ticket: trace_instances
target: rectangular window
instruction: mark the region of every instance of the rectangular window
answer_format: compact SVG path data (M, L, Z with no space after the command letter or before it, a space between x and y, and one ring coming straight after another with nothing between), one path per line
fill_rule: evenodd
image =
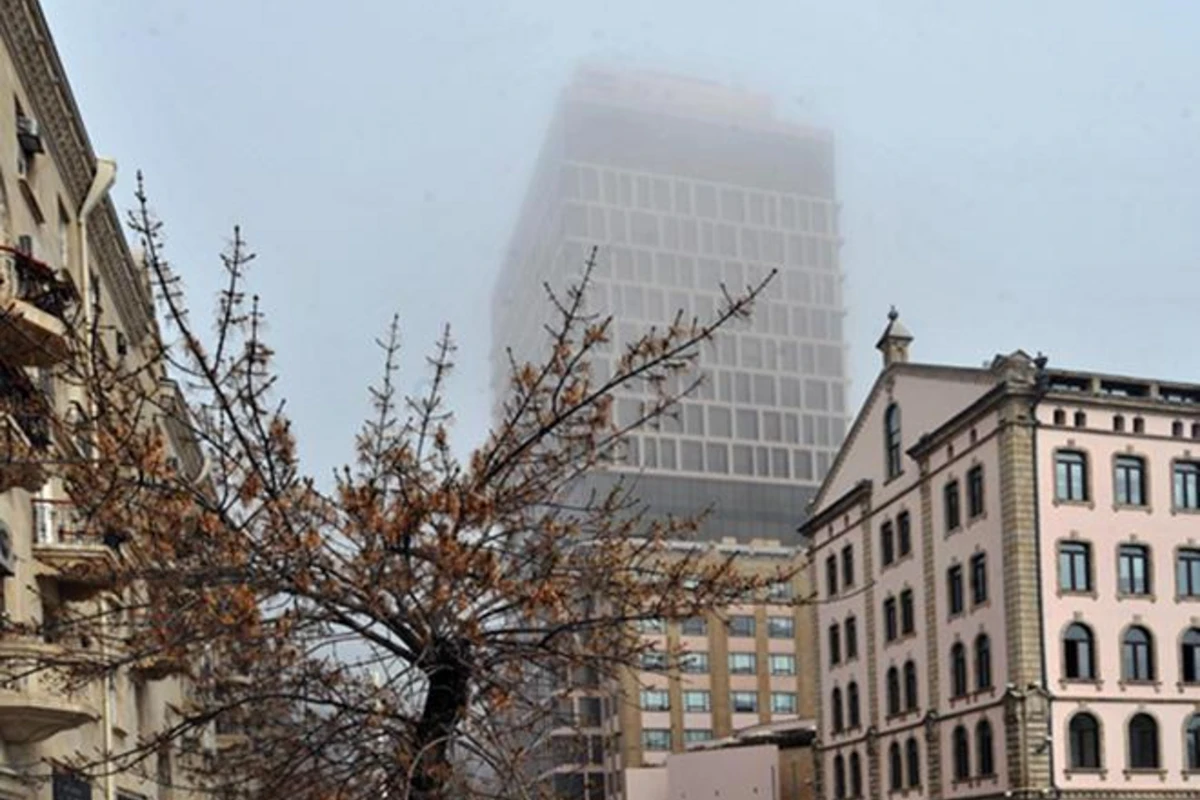
M771 654L769 657L770 675L796 675L796 659L794 655L790 654Z
M666 711L670 709L669 694L666 690L641 690L641 709L647 711Z
M910 554L912 549L911 528L910 516L907 511L903 511L897 517L897 545L898 555L902 558Z
M960 500L960 493L959 484L957 480L948 482L944 488L944 509L946 529L949 533L961 527Z
M711 692L704 690L687 690L682 693L683 710L686 712L709 712L711 709Z
M758 710L758 696L756 692L750 691L733 691L731 694L731 704L733 713L756 713Z
M638 620L636 625L639 631L644 634L666 634L666 622L661 618L648 619Z
M973 603L977 605L985 602L988 598L988 586L987 581L986 558L984 552L973 555L970 562L971 568L971 586Z
M641 654L641 669L649 671L665 671L667 668L667 654L659 652L646 652Z
M685 744L696 743L710 741L713 737L713 733L711 729L684 729L684 738Z
M793 714L797 713L797 697L795 692L771 692L771 710L773 714Z
M647 751L669 751L671 747L671 737L669 729L643 729L642 734L642 741L643 749Z
M947 578L948 606L950 615L955 615L963 612L965 603L963 569L961 565L954 565L948 569Z
M709 672L709 660L707 652L698 651L681 654L679 660L681 672L691 674L705 674Z
M1091 588L1090 545L1082 542L1064 542L1060 545L1058 561L1060 590L1066 592L1089 592Z
M880 528L881 561L884 567L891 565L895 560L895 551L894 530L891 521L885 521Z
M828 627L828 641L829 657L831 666L835 666L841 662L840 627L836 622Z
M984 512L984 492L983 467L978 465L971 468L967 473L968 491L968 510L969 518L973 519L982 516Z
M913 593L911 589L906 589L900 594L901 614L901 630L903 634L910 634L915 632L915 613Z
M1139 545L1121 545L1119 551L1119 593L1129 595L1150 595L1149 553L1146 547Z
M729 672L736 675L755 674L757 670L757 662L755 653L740 652L731 652L728 658L729 668Z
M682 621L681 626L681 634L691 636L702 636L707 635L707 622L705 618L701 617L690 617Z
M1174 462L1174 506L1178 509L1196 510L1200 509L1200 464L1193 462Z
M898 635L898 628L897 607L895 598L889 598L884 601L883 607L885 624L885 641L890 642L896 639Z
M826 561L826 571L827 593L830 596L836 596L838 592L838 567L836 557L831 554Z
M1181 549L1177 556L1177 594L1181 597L1200 598L1200 550L1194 549Z
M730 637L737 638L753 638L755 635L755 617L747 615L734 615L729 618L728 628Z
M1058 451L1055 457L1055 468L1056 498L1060 501L1069 501L1082 502L1088 500L1087 471L1086 457L1082 452L1072 451Z
M842 582L844 587L849 588L854 585L854 565L853 550L851 546L847 545L842 550Z
M1118 456L1114 463L1114 490L1115 502L1120 505L1141 506L1145 504L1145 464L1142 458L1134 456Z
M776 639L789 639L794 638L794 619L790 617L772 616L767 618L768 626L768 637Z

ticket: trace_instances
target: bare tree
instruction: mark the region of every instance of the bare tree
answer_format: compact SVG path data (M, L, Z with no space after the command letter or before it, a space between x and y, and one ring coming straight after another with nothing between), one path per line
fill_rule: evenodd
M186 672L190 696L166 730L113 757L106 768L139 769L168 742L194 742L193 779L224 796L324 798L384 797L429 800L453 796L534 796L528 763L561 686L581 670L608 677L635 663L645 646L631 624L649 618L682 618L714 611L789 575L746 576L712 549L672 547L693 536L696 519L650 519L621 486L602 495L580 492L580 478L621 457L625 436L674 409L679 397L695 388L697 350L722 326L747 316L762 284L728 295L713 320L676 318L613 351L611 320L587 310L595 252L566 289L547 287L546 357L530 364L510 357L510 383L495 428L465 459L456 458L445 389L453 374L455 346L447 329L428 358L428 387L420 397L401 397L397 387L399 324L394 320L381 344L382 372L356 444L357 459L325 486L304 473L296 455L296 435L278 396L260 301L246 289L252 255L238 230L223 257L225 282L211 327L190 317L180 281L164 256L162 232L139 185L139 206L131 215L165 324L159 356L134 367L95 352L73 371L87 412L73 422L82 454L56 467L83 529L119 539L123 555L108 578L110 604L62 615L55 623L66 635L107 642L56 666L85 681L118 669L136 669L147 681ZM645 400L640 418L618 424L613 412L614 392L636 384ZM217 761L204 757L203 737L216 730L223 748ZM185 397L160 389L164 373L181 382ZM598 356L614 362L602 379L591 365Z

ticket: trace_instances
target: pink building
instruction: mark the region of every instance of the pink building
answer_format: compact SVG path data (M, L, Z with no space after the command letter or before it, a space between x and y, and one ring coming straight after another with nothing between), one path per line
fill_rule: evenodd
M811 539L818 655L816 778L819 797L1022 798L1200 798L1200 527L1200 387L1058 370L1022 352L997 357L984 369L909 363L910 336L894 313L878 345L885 363L801 529Z

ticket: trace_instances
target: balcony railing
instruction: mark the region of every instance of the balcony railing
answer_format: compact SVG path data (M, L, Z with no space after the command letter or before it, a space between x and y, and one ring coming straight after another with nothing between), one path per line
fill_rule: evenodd
M49 411L49 403L20 369L0 365L0 492L18 486L34 492L45 482L45 466L48 448L51 443Z
M26 744L43 740L58 733L93 721L99 717L85 693L71 691L53 663L63 656L61 648L38 640L10 637L0 640L0 741L16 744Z
M112 586L118 564L118 536L102 535L81 529L75 522L69 506L50 500L36 499L33 504L35 531L33 555L58 581L60 591L66 599L75 600L86 599Z
M0 354L7 363L23 366L48 366L63 361L69 354L66 320L69 310L79 298L70 280L56 274L52 268L17 248L0 244Z

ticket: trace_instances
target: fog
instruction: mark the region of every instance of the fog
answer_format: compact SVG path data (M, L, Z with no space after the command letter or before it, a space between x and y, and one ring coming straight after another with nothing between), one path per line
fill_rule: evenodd
M459 369L452 391L461 450L482 438L488 423L489 297L558 91L580 61L682 74L769 93L783 118L830 128L836 136L853 409L879 370L873 345L893 302L915 335L915 360L972 364L1017 347L1047 352L1051 365L1189 380L1197 375L1195 262L1200 251L1200 55L1194 39L1200 8L1186 3L1036 2L993 3L782 1L735 4L686 0L590 3L471 0L416 2L207 0L202 2L44 0L45 10L94 145L122 166L114 200L129 207L135 169L146 171L154 204L168 223L169 251L200 308L216 293L219 251L237 221L259 254L251 284L264 296L282 380L309 468L321 472L346 461L380 358L372 343L398 311L406 341L406 386L419 385L424 356L446 321L457 335Z

